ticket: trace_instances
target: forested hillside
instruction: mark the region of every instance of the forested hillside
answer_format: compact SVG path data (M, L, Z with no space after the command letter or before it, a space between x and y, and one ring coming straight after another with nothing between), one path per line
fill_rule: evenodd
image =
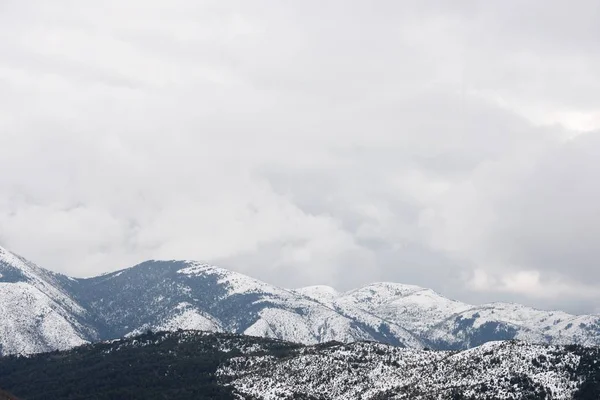
M346 399L474 399L600 399L600 351L595 347L534 345L518 341L494 342L466 351L433 351L409 349L371 342L342 343L336 342L307 346L271 339L230 334L193 331L146 333L136 337L82 346L68 351L45 353L27 357L8 356L0 359L0 386L24 400L143 399Z
M219 384L214 374L220 364L231 357L243 354L282 354L298 345L279 341L260 338L236 336L227 334L209 334L193 331L170 333L147 333L135 338L84 346L67 351L39 354L28 358L11 356L0 359L0 385L25 400L78 399L112 400L117 399L233 399L230 388Z

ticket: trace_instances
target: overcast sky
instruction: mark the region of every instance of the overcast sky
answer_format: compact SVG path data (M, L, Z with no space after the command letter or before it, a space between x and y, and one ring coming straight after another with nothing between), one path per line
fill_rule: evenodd
M342 290L381 280L423 285L465 302L516 301L543 308L560 308L575 312L600 312L600 1L547 1L360 1L36 0L0 0L0 244L49 269L81 277L124 268L148 259L192 259L211 262L288 288L325 283Z

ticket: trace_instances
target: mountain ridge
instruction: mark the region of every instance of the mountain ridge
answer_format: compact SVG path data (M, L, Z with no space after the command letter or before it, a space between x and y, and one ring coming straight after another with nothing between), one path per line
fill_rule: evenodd
M409 348L464 349L495 340L519 339L534 343L600 345L600 317L592 315L573 315L558 311L545 311L510 303L495 303L472 305L447 298L428 288L391 282L377 282L345 292L323 285L292 289L281 288L237 272L195 261L171 261L150 260L128 268L90 278L73 278L46 270L0 247L0 354L25 354L72 347L83 343L134 335L149 330L197 329L218 332L228 332L273 338L308 344L331 341L348 342L368 340Z
M0 354L31 353L53 349L66 349L98 338L95 329L91 326L88 311L82 307L62 285L70 278L63 275L48 271L0 247L0 321Z
M366 400L401 399L487 400L492 399L597 399L600 394L600 349L580 346L558 346L531 344L517 341L491 342L471 349L459 351L433 351L403 348L374 342L339 343L331 342L313 345L303 345L272 339L233 334L178 330L174 332L149 332L132 337L85 345L61 352L43 353L26 357L0 357L0 379L5 389L30 400L54 398L75 400L124 398L131 399L239 399L269 400L284 399L337 400L362 399Z

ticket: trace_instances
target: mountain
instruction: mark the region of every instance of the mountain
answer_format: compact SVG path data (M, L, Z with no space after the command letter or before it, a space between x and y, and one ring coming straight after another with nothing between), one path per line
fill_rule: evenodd
M335 340L343 341L368 340L382 341L396 345L414 347L423 347L414 335L397 325L363 313L344 314L297 292L276 287L232 271L191 261L149 261L128 269L99 277L81 281L74 297L85 307L93 312L103 337L118 337L139 333L149 329L199 329L219 332L223 331L281 339L309 344Z
M32 353L72 347L89 341L112 339L140 333L149 329L160 330L193 329L219 332L223 331L281 339L309 344L334 340L343 341L370 340L386 342L394 345L419 348L424 346L417 337L398 325L381 319L360 310L344 313L339 312L296 291L279 288L235 272L191 261L149 261L124 270L88 279L76 279L53 273L38 267L22 258L2 249L2 280L7 282L0 289L2 319L0 323L0 354Z
M0 354L32 353L56 349L67 349L98 338L87 310L77 303L72 296L64 287L64 283L71 279L65 276L49 272L22 258L15 255L0 247Z
M216 332L227 332L273 338L307 344L316 344L330 341L349 342L366 340L380 342L402 347L456 350L470 348L490 341L518 339L534 343L600 345L600 316L576 316L557 311L542 311L515 304L496 303L476 306L449 299L428 288L387 282L374 283L348 292L339 292L328 286L314 286L292 290L278 287L232 271L192 261L148 261L127 269L87 279L76 279L48 271L0 247L0 354L26 354L68 348L87 342L114 339L153 330L195 329Z
M455 348L466 348L475 346L485 343L492 337L496 340L515 339L536 343L567 344L579 344L589 346L600 346L600 316L584 315L578 316L559 311L543 311L517 304L507 303L494 303L473 307L450 316L437 324L427 332L427 339L434 347Z
M573 315L559 311L543 311L517 304L497 303L478 305L471 305L447 298L430 289L417 286L385 282L380 282L343 293L337 293L333 289L321 286L304 288L298 290L311 298L336 309L359 309L402 327L413 333L428 347L436 349L466 349L491 341L516 339L535 343L558 344L578 344L590 346L600 346L600 315Z
M273 339L218 333L191 331L148 333L134 337L86 345L67 351L39 354L28 357L0 357L0 381L6 389L26 399L112 399L119 398L152 400L168 398L187 399L245 399L264 400L287 399L339 400L428 399L600 399L600 350L578 346L535 345L515 341L493 342L465 351L430 351L410 349L371 342L357 342L346 344L335 342L306 346Z
M309 288L307 294L317 301L324 302L338 308L358 308L404 327L421 337L426 336L431 329L449 316L470 308L469 305L445 298L432 290L417 286L386 282L372 284L348 292L335 294L330 291L318 291L325 294L320 294Z

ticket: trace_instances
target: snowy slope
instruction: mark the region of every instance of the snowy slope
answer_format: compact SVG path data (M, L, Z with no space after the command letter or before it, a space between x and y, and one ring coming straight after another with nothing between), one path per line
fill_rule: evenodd
M0 354L27 354L58 349L64 349L85 343L88 340L96 338L94 329L87 324L88 312L80 305L63 289L61 280L66 278L51 273L0 247Z
M480 399L511 399L536 398L571 399L587 378L581 365L581 357L589 357L593 365L599 362L597 351L537 345L510 341L506 342L491 342L479 347L461 352L425 351L398 348L376 343L358 343L308 347L293 350L291 355L281 358L268 355L247 355L235 358L219 369L218 376L226 383L232 385L240 396L266 400L302 398L347 399L457 399L465 398Z
M473 306L467 310L451 315L443 321L439 323L427 332L427 338L436 343L444 343L449 347L467 348L481 344L486 341L489 334L496 335L498 339L517 339L535 343L564 344L578 344L592 346L600 346L600 317L591 315L577 316L559 311L543 311L517 304L507 303L494 303L486 305Z
M348 304L354 304L380 317L394 322L421 336L434 326L449 316L472 307L467 304L445 298L432 290L412 285L406 285L388 282L381 282L372 284L343 294L339 297L338 302Z
M354 320L377 331L381 334L387 333L389 336L402 338L402 342L407 346L413 348L423 348L423 343L416 334L411 332L402 325L391 319L384 316L377 315L368 307L363 307L364 304L350 300L329 286L320 285L296 289L295 291L334 310L338 313L346 317ZM386 343L392 342L383 338L374 338L378 341Z
M339 293L330 288L320 285L296 290L337 310L362 310L390 323L404 328L418 337L430 347L440 349L466 349L491 341L517 339L534 343L563 344L600 345L600 317L591 315L578 316L559 311L543 311L517 304L501 303L493 303L476 306L449 299L429 289L416 286L385 282L379 282L344 293Z
M151 330L193 329L217 332L228 332L273 338L308 344L332 341L347 342L366 340L413 348L466 349L491 341L517 339L534 343L600 345L600 317L591 315L574 316L560 311L542 311L516 304L496 303L476 306L449 299L429 289L416 286L385 282L375 283L342 294L329 286L314 286L293 290L281 288L232 271L192 261L149 261L127 269L88 279L75 279L47 271L4 249L0 249L0 354L27 353L66 348L91 340L117 338Z
M189 275L210 275L218 277L217 283L226 287L227 292L221 300L239 297L244 298L250 296L252 306L258 310L255 319L249 326L242 330L237 319L224 326L231 332L274 338L308 344L325 342L333 340L345 342L360 340L373 340L411 347L422 347L421 343L414 335L400 327L359 310L348 313L341 310L313 300L313 299L295 291L279 288L235 272L211 266L188 262L194 265L177 272Z
M331 308L335 307L336 300L341 295L337 290L332 287L324 285L317 285L296 289L295 292L310 298L319 302Z
M346 315L295 291L280 288L232 271L191 261L150 261L129 269L84 281L78 296L81 302L96 314L105 328L102 333L107 337L117 337L134 334L149 329L195 329L222 331L274 338L310 344L334 340L346 342L358 340L379 340L398 345L421 347L421 343L415 336L403 329L360 311L356 314Z

